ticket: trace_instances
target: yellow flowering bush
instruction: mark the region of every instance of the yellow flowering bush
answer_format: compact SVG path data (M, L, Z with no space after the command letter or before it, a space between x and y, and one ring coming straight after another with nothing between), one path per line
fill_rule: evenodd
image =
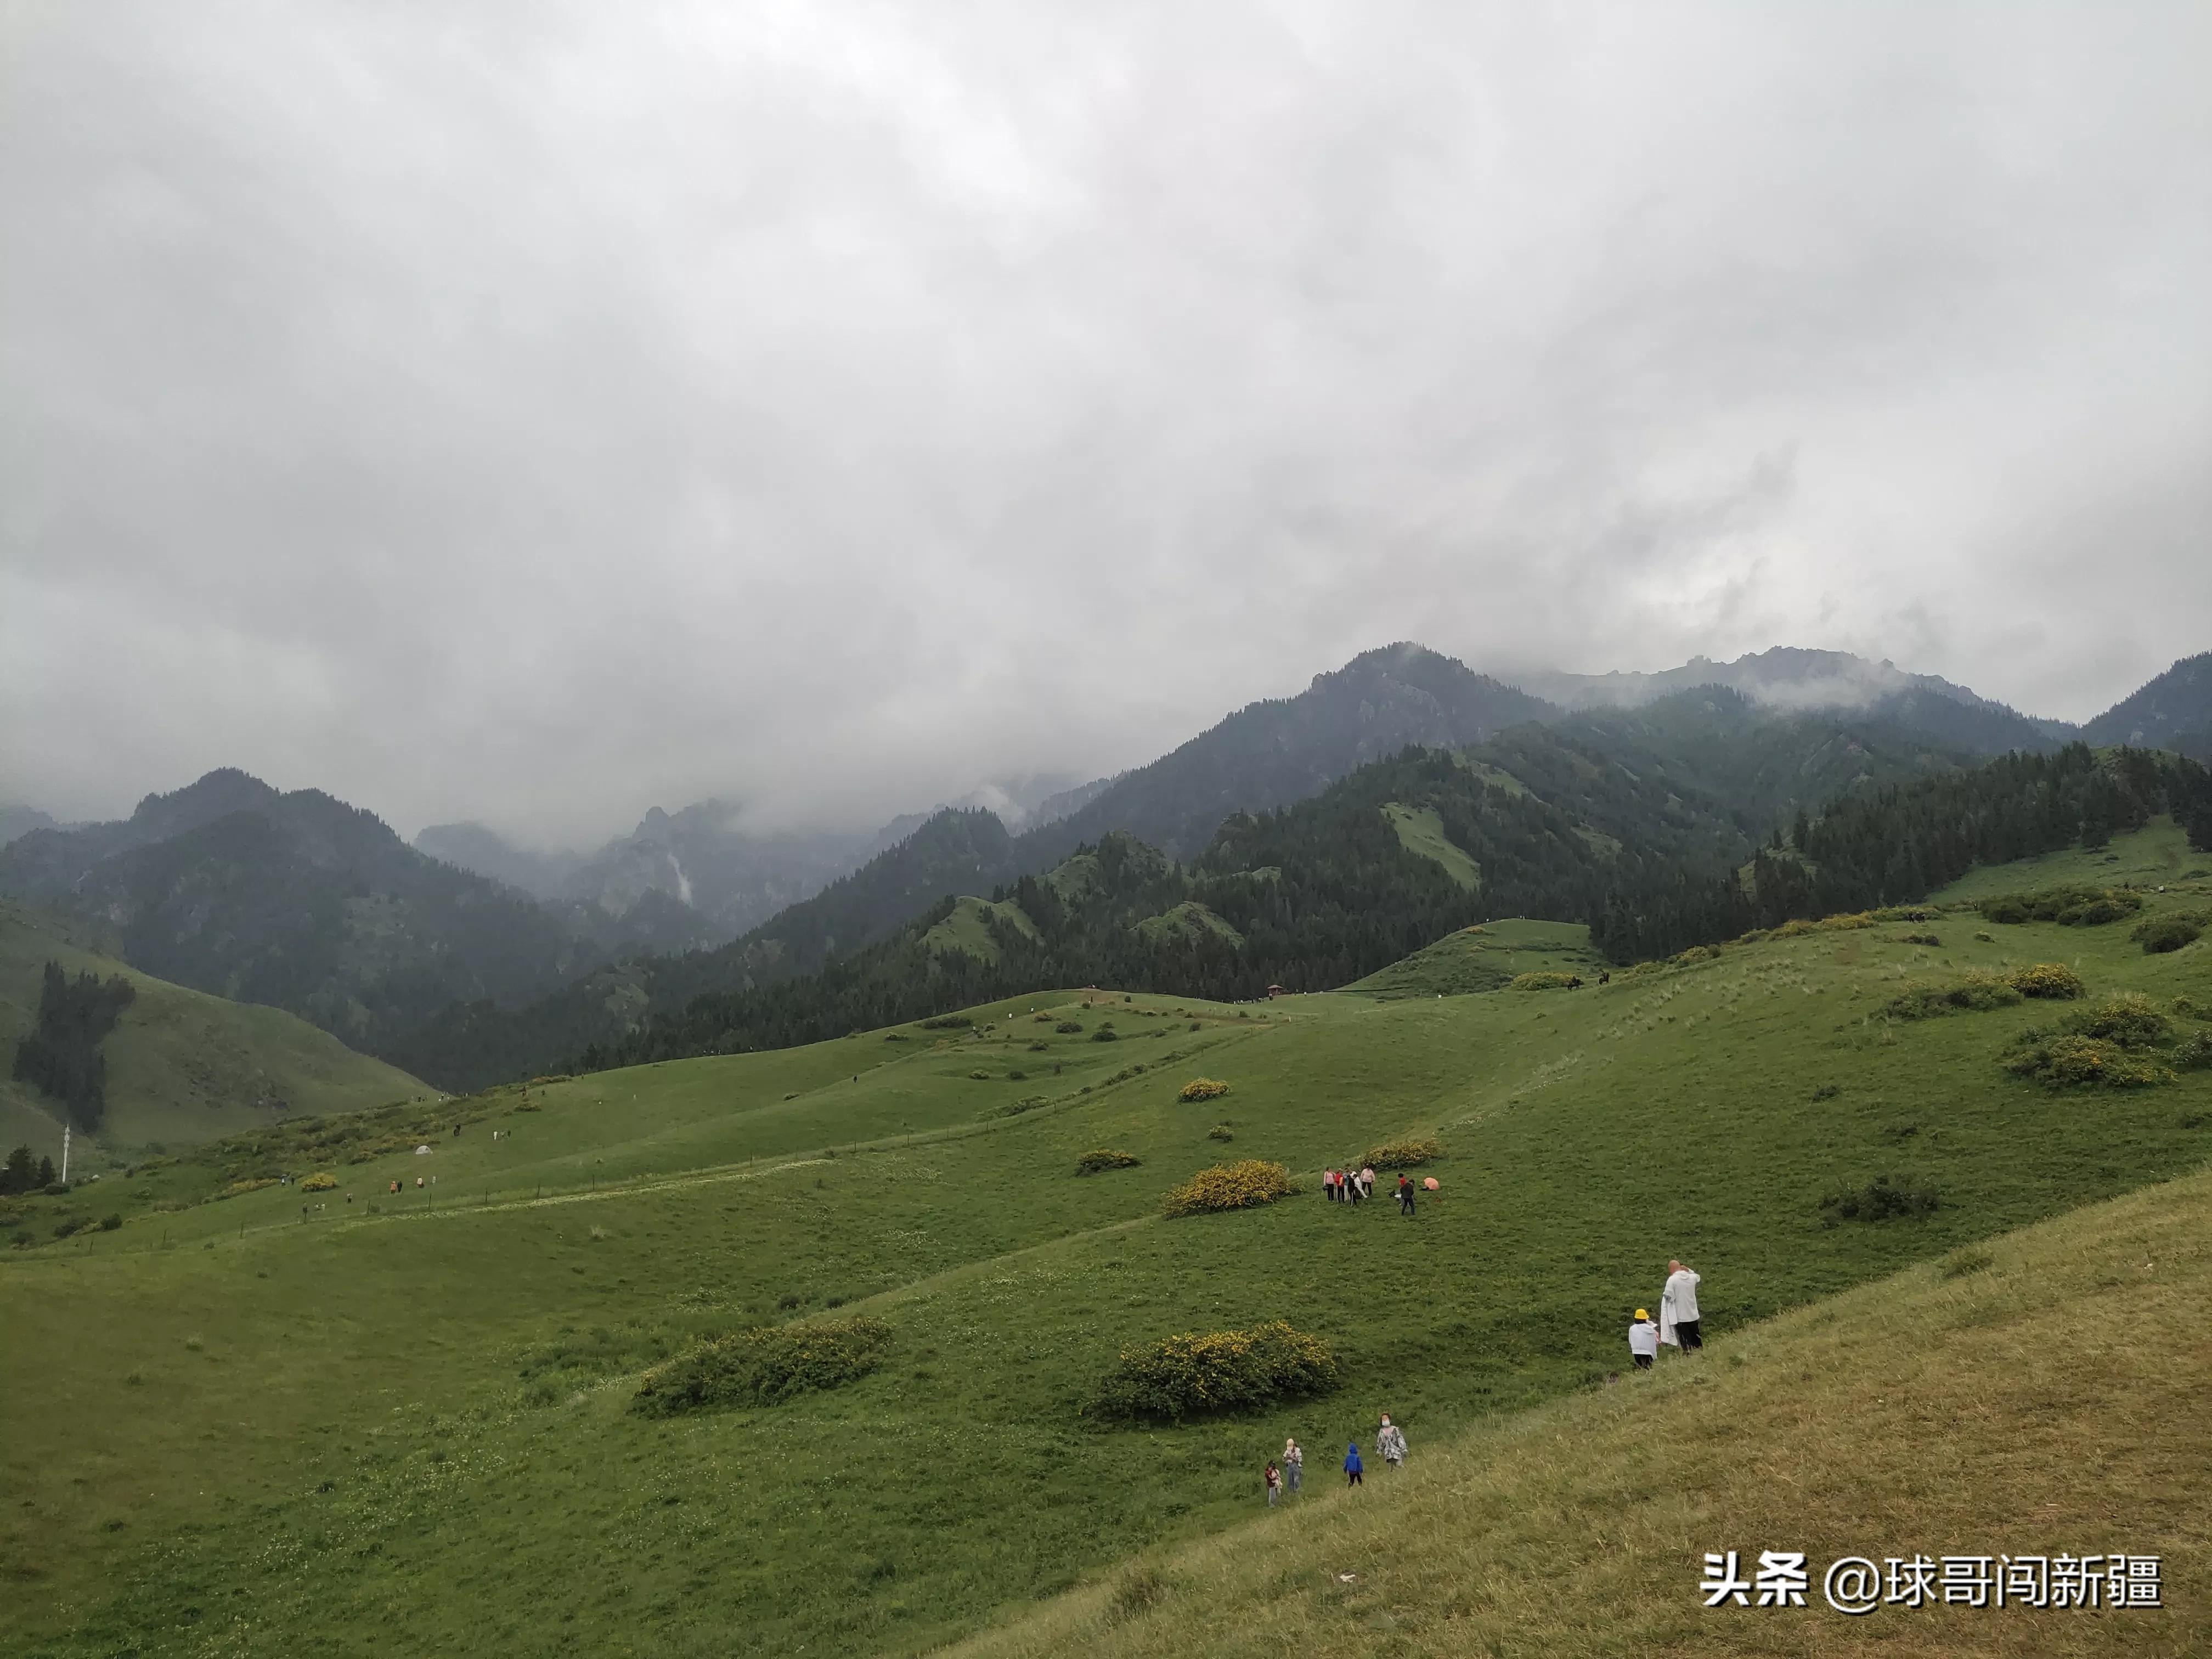
M1363 1165L1377 1170L1401 1169L1416 1166L1443 1156L1444 1150L1439 1139L1430 1137L1411 1139L1379 1144L1368 1149L1363 1156Z
M338 1184L336 1176L328 1172L318 1172L308 1176L301 1183L301 1190L308 1192L329 1191L336 1188Z
M1296 1193L1287 1169L1283 1164L1257 1160L1244 1160L1205 1169L1169 1192L1164 1204L1167 1215L1178 1216L1225 1211L1268 1203Z
M1188 1417L1255 1407L1279 1400L1319 1395L1334 1386L1338 1377L1333 1352L1326 1342L1278 1320L1248 1329L1176 1334L1121 1351L1117 1366L1105 1377L1085 1409L1088 1414L1109 1421L1179 1420Z
M1224 1080L1201 1077L1186 1083L1178 1091L1178 1100L1186 1103L1195 1103L1224 1096L1230 1091L1230 1085Z
M891 1328L881 1320L860 1316L841 1321L817 1322L768 1328L702 1341L675 1358L645 1372L631 1408L646 1415L671 1415L719 1407L775 1405L806 1392L833 1389L875 1370L890 1346Z
M2034 1079L2052 1090L2079 1086L2143 1087L2176 1080L2173 1072L2131 1055L2118 1044L2078 1034L2066 1034L2045 1040L2028 1038L2004 1060L2008 1071Z
M2025 997L2056 1000L2072 1000L2084 995L2085 987L2081 976L2064 963L2044 963L2031 965L2015 971L2009 977L2010 984Z

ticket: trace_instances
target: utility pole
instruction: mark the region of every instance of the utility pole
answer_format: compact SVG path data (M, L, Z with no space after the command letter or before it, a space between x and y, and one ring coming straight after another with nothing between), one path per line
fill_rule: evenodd
M67 1185L70 1151L71 1129L65 1124L64 1131L64 1152L60 1174L61 1185Z

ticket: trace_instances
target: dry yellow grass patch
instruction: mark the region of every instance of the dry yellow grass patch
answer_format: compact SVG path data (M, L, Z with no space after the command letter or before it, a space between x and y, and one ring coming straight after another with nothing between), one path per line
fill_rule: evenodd
M1231 1533L1130 1565L953 1650L994 1659L1080 1651L1131 1656L1331 1654L1641 1656L1647 1655L2161 1656L2212 1654L2212 1174L2199 1174L2066 1216L1769 1322L1679 1361L1416 1456L1395 1477L1377 1468L1363 1490L1314 1496ZM2057 1610L1885 1607L1856 1620L1830 1610L1819 1595L1820 1571L1838 1557L2152 1553L2163 1558L2163 1609ZM1808 1607L1706 1610L1698 1589L1705 1551L1804 1550L1814 1570Z

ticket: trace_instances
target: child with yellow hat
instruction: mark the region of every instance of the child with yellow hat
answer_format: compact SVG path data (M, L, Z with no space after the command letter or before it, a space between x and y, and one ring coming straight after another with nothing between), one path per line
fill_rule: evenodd
M1628 1332L1628 1340L1634 1366L1640 1370L1653 1368L1659 1344L1659 1329L1645 1309L1638 1308Z

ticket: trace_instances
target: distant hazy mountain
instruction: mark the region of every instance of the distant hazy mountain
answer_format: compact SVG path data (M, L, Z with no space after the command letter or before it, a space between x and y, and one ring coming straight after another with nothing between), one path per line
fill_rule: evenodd
M2181 660L2081 728L2084 738L2099 746L2119 744L2172 749L2201 759L2212 759L2212 653L2203 653Z
M289 1009L368 1052L383 1054L410 1025L456 999L518 1001L543 994L599 959L602 949L522 894L415 852L377 817L313 789L283 793L241 772L225 769L168 795L148 795L129 819L69 830L37 830L0 849L0 892L63 914L94 916L119 941L124 959L142 970L219 996Z
M584 854L567 850L547 852L520 846L480 823L464 822L428 826L415 836L412 845L425 855L516 888L544 901L563 898L567 883L584 860Z
M44 811L27 806L0 806L0 846L4 846L32 830L59 827L56 820Z

